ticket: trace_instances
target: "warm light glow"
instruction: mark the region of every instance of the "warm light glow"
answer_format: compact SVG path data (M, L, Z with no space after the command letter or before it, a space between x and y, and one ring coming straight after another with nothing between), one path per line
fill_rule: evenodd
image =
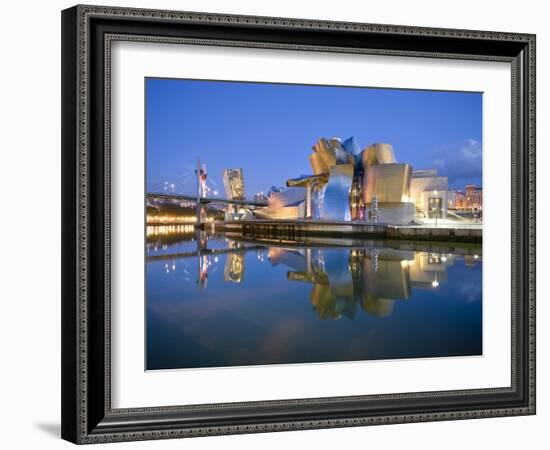
M196 216L179 216L157 215L147 215L146 220L147 224L166 223L182 222L191 223L196 223Z
M146 232L147 236L158 236L174 234L179 233L190 233L194 231L194 225L148 225L146 228ZM163 245L163 249L168 247L164 246Z

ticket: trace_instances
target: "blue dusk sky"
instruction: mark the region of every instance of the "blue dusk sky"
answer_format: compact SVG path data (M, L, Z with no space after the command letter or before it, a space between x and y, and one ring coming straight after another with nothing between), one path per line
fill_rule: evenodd
M174 183L176 193L193 193L192 171L199 157L206 166L211 187L223 193L222 173L224 168L243 168L246 194L249 198L258 192L267 192L271 186L284 186L287 179L312 173L308 157L312 152L311 148L320 137L345 139L353 135L362 148L376 142L392 144L397 161L409 163L415 169L436 168L440 175L449 177L449 188L462 189L466 183L481 185L482 165L482 93L472 93L370 88L185 80L147 78L145 82L146 94L146 124L147 188L148 192L161 192L165 183Z

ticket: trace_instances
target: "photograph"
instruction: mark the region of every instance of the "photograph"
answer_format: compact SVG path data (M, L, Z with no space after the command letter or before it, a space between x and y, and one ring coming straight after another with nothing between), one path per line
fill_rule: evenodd
M146 77L144 81L145 128L144 259L145 283L145 371L160 370L430 358L483 356L483 92L474 92L260 82Z
M61 74L45 71L47 102L39 102L39 110L57 105L60 114L41 112L35 134L59 133L60 157L37 163L38 176L27 178L28 150L6 152L23 159L6 171L14 186L36 191L20 202L26 210L31 200L38 210L50 211L52 195L36 196L39 176L57 181L60 211L43 241L60 245L60 250L43 252L49 270L60 269L60 278L34 271L60 289L60 308L36 300L33 327L46 326L58 357L11 345L30 363L21 367L34 376L46 356L54 366L36 386L56 385L61 399L47 419L40 406L35 415L43 431L58 423L61 439L76 444L131 442L148 449L158 440L205 437L224 446L263 448L298 448L311 441L332 448L344 441L437 448L443 440L460 449L487 444L516 448L536 439L545 417L537 413L537 356L536 211L537 81L540 45L548 28L530 5L495 16L494 5L460 5L450 14L433 1L426 7L399 0L400 6L325 4L273 3L272 7L251 2L249 8L220 2L148 5L140 1L131 6L115 0L115 6L62 4L56 28L42 11L33 24L43 37L19 53L50 57L48 49L58 48ZM13 137L30 136L26 99L15 87L12 115L26 118ZM14 72L23 88L36 84L36 70L19 57L25 69ZM14 287L24 293L29 282L28 262L20 261ZM30 328L13 322L12 337ZM204 439L189 439L189 445L203 445ZM6 317L31 318L23 311ZM7 251L28 259L29 252ZM60 265L48 263L59 252ZM29 283L43 290L44 280ZM16 435L31 435L22 427Z

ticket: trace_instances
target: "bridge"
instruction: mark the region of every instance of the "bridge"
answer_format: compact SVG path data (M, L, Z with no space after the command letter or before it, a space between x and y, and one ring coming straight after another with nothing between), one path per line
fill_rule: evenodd
M198 200L200 204L209 204L213 203L222 204L229 204L245 206L262 207L267 206L267 202L261 202L246 200L228 199L218 198L200 197ZM196 196L181 194L152 193L146 193L147 200L159 200L182 201L197 203L197 198Z

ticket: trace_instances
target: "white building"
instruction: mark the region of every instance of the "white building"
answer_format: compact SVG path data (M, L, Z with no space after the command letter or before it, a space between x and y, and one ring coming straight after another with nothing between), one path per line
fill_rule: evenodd
M436 169L429 169L427 170L413 170L412 175L410 189L410 197L414 200L416 207L416 215L420 218L425 218L430 219L434 218L445 219L447 216L447 210L449 202L448 177L438 176Z

